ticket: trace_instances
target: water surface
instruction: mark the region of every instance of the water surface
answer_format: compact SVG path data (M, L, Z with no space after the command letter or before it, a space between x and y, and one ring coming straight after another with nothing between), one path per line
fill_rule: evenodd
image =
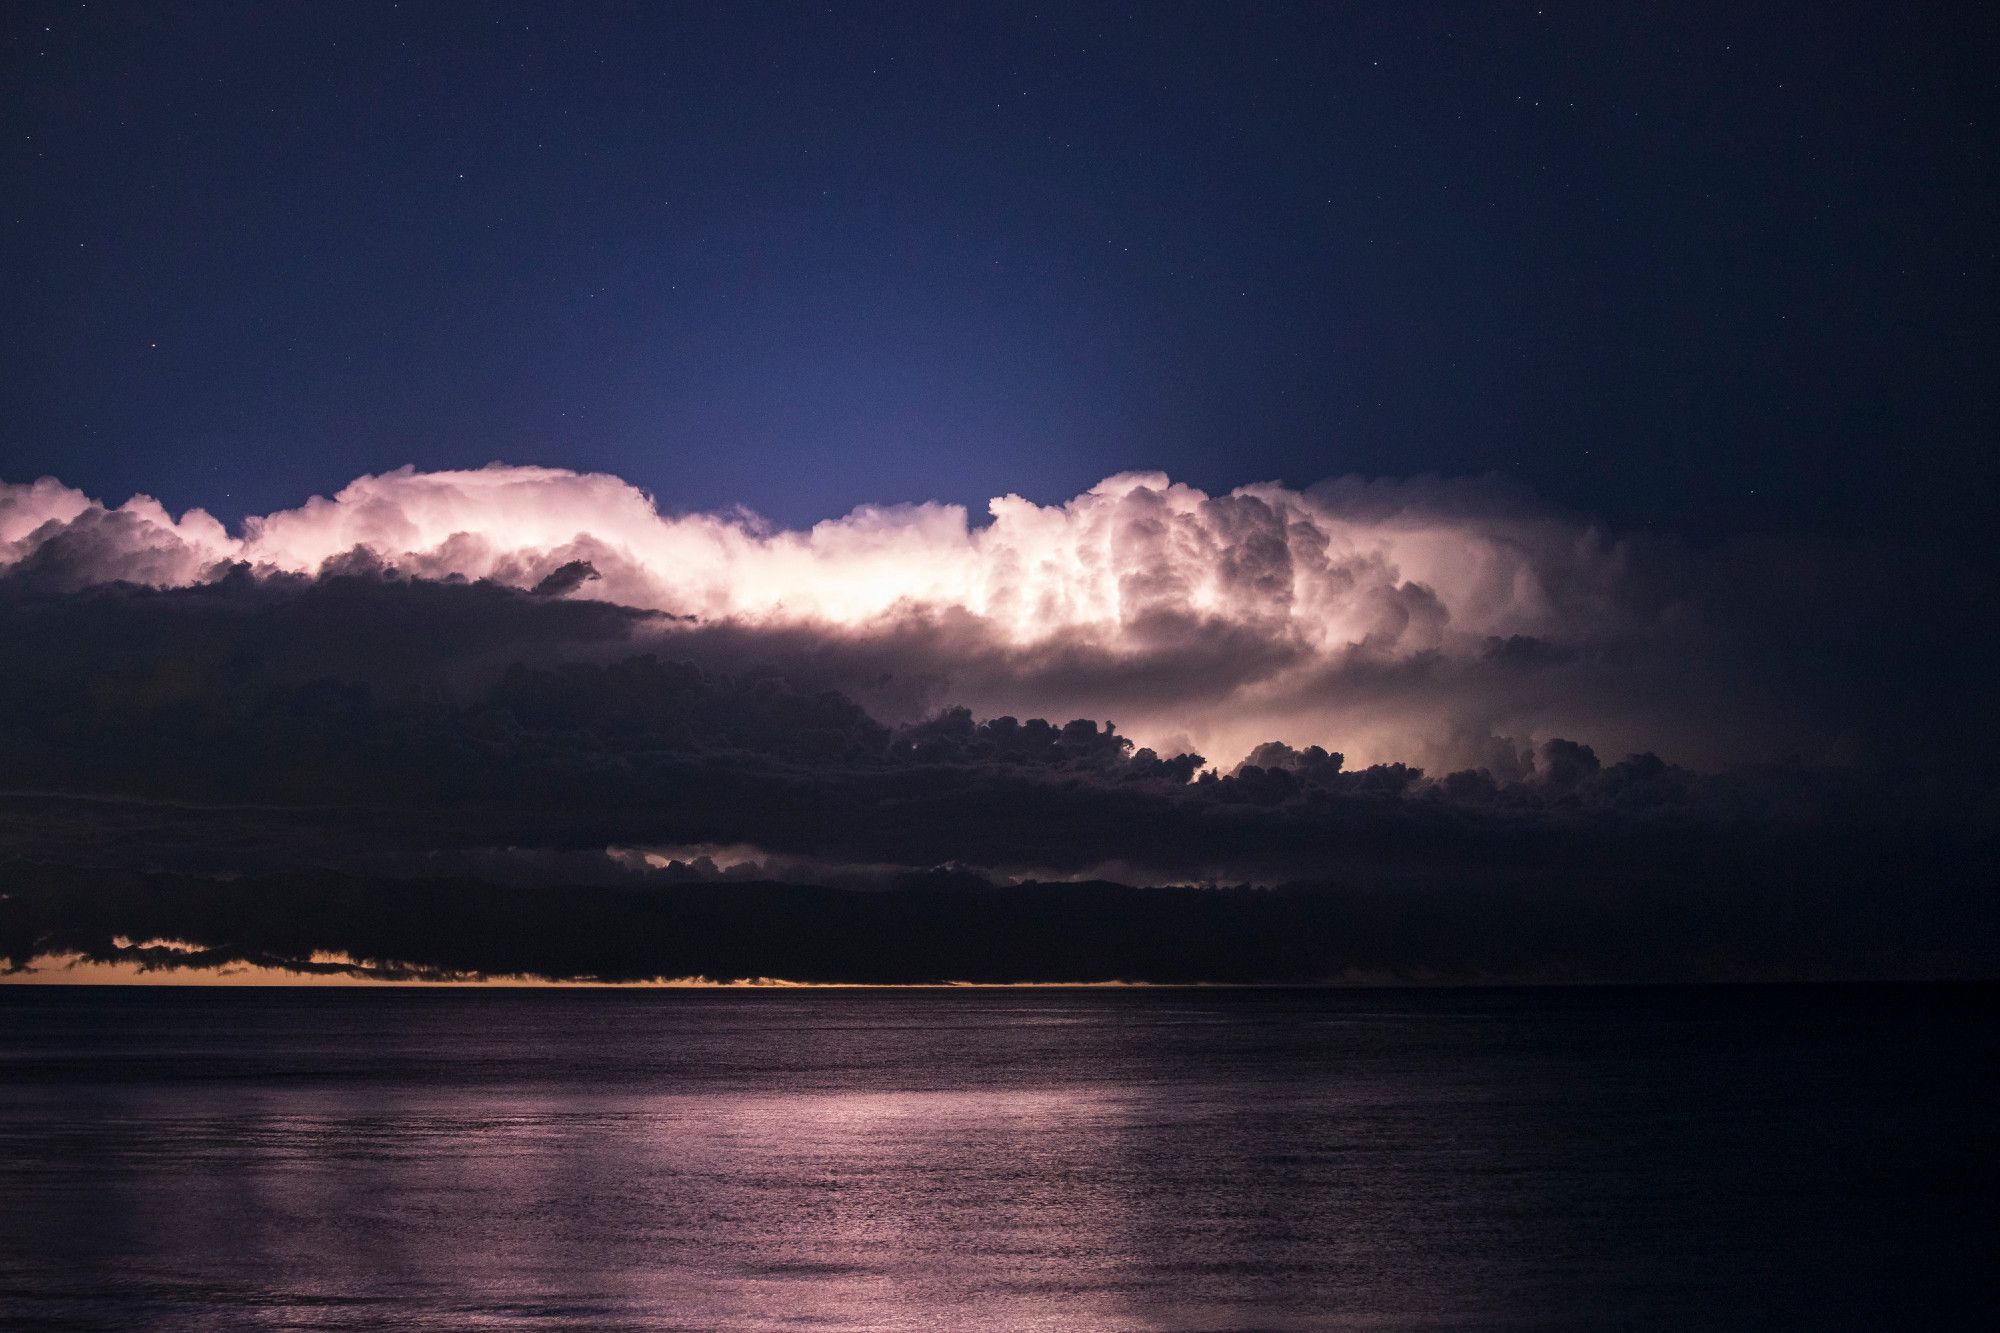
M1991 990L1964 987L1795 989L725 992L0 989L0 1328L1269 1329L1980 1327L1995 1250Z

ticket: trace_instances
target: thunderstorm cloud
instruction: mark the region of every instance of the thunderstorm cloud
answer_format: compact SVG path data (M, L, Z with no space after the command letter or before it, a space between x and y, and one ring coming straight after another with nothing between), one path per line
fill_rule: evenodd
M992 501L982 523L954 504L866 507L802 531L777 530L749 514L664 514L651 496L615 477L498 464L474 471L363 476L330 498L247 520L234 535L200 510L175 519L146 496L109 509L52 480L0 488L0 565L18 585L69 592L120 581L166 589L213 583L237 567L262 575L389 569L411 579L460 579L662 613L646 627L664 654L724 667L773 663L846 692L891 721L909 721L954 702L981 714L1112 717L1143 744L1197 749L1232 762L1263 741L1328 745L1365 760L1421 759L1434 765L1497 763L1554 735L1584 735L1607 750L1661 750L1704 763L1810 756L1851 741L1852 721L1814 715L1820 701L1777 686L1742 603L1771 589L1755 552L1725 571L1668 541L1615 534L1551 511L1497 481L1335 481L1301 491L1266 483L1215 496L1147 472L1116 475L1063 504L1039 505L1009 494Z
M1492 480L1253 485L1215 496L1153 474L1123 473L1060 505L1002 496L980 522L953 504L868 507L797 532L746 513L675 514L619 478L497 464L474 472L389 472L236 528L141 497L110 508L50 479L0 491L0 956L17 970L54 957L172 968L238 965L627 979L700 973L834 980L1517 978L1962 974L1990 967L1995 790L1986 765L1985 621L1935 612L1981 591L1921 562L1747 542L1701 551L1663 537L1612 534ZM1915 653L1936 664L1922 699L1884 696L1880 666Z

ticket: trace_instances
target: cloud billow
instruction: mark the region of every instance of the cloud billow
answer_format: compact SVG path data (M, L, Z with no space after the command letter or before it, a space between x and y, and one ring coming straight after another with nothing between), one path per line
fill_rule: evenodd
M497 465L474 471L363 476L331 498L248 520L234 536L198 510L176 520L145 496L110 509L52 481L0 488L0 567L17 586L64 593L121 581L165 589L213 583L239 567L265 579L387 567L410 579L461 579L660 613L649 629L664 654L735 668L779 662L902 722L957 702L982 715L1109 716L1154 748L1199 748L1230 762L1265 740L1337 746L1356 758L1452 765L1479 760L1494 747L1582 733L1613 749L1663 749L1704 763L1809 752L1829 738L1741 652L1705 571L1670 542L1616 536L1549 511L1497 481L1330 482L1302 491L1265 483L1214 496L1150 473L1123 473L1058 506L1002 496L979 525L958 505L869 506L802 531L776 531L747 513L664 515L650 496L614 477Z
M1397 974L1497 978L1957 974L1990 969L1993 796L1978 769L1875 747L1864 764L1812 762L1868 736L1913 736L1897 708L1826 707L1867 696L1800 676L1812 618L1745 615L1748 584L1668 543L1615 541L1490 485L1337 483L1300 492L1265 485L1215 497L1135 473L1054 508L1004 498L980 528L951 506L864 510L803 533L774 532L744 516L662 517L649 497L612 478L497 466L470 474L389 473L230 533L198 513L176 520L148 500L108 509L49 481L0 491L0 873L0 945L15 966L55 953L183 967L254 961L556 976L793 975L801 979L1307 979ZM575 936L552 950L550 913Z

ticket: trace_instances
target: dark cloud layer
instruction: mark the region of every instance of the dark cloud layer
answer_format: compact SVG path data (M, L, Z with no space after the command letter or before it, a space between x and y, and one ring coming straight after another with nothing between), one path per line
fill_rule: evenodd
M1103 721L979 718L957 707L893 727L799 671L706 669L659 655L686 638L661 614L566 598L592 571L559 568L528 591L489 582L412 579L358 557L316 577L235 572L183 589L52 586L30 569L0 581L0 944L12 966L60 954L198 968L227 962L598 978L780 976L803 980L1299 980L1375 976L1529 979L1969 974L1994 971L1995 801L1979 772L1892 755L1841 770L1779 766L1696 772L1650 754L1614 758L1560 737L1534 747L1489 737L1484 764L1442 773L1400 763L1353 766L1328 747L1265 744L1240 763L1141 749ZM1492 658L1536 664L1555 650L1519 638L1493 642Z
M49 953L162 967L216 969L243 962L325 973L430 978L495 975L622 981L697 976L830 982L1055 981L1149 980L1154 982L1720 980L1973 974L1992 969L1993 951L1966 937L1964 903L1928 884L1889 911L1884 904L1766 880L1683 885L1656 874L1609 880L1579 871L1512 873L1483 882L1303 885L1268 888L1136 888L1101 882L994 886L940 875L873 892L769 883L610 887L497 885L477 879L367 880L321 873L217 880L108 872L83 883L43 867L13 866L0 912L0 957L15 964Z

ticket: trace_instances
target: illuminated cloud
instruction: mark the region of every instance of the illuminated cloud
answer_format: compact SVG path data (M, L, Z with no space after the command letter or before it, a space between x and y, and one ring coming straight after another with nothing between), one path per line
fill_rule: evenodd
M1719 651L1673 577L1674 548L1615 538L1492 481L1329 482L1302 491L1265 483L1214 496L1154 473L1123 473L1058 506L1003 495L979 524L958 505L866 506L803 531L776 530L747 512L666 514L647 493L613 476L497 464L479 470L363 476L330 498L248 520L234 536L199 509L175 520L147 496L110 509L51 480L0 488L0 565L28 584L60 591L117 580L170 588L213 581L238 564L268 576L387 566L414 578L461 578L669 613L651 632L673 639L664 651L727 667L774 660L849 693L892 722L961 702L980 714L1115 717L1125 732L1166 752L1194 747L1229 763L1267 740L1329 745L1363 762L1405 757L1438 765L1497 762L1555 733L1580 734L1613 751L1659 748L1698 762L1753 757L1801 744L1793 718L1744 683L1689 664Z
M173 586L200 581L219 560L306 574L360 546L415 575L490 578L526 588L571 559L590 559L607 581L595 594L631 605L714 618L859 627L901 610L963 611L991 626L1003 642L1023 647L1081 635L1091 643L1141 650L1187 624L1216 623L1253 629L1316 652L1367 645L1387 651L1424 651L1451 639L1566 629L1578 610L1604 611L1619 573L1620 551L1592 531L1558 523L1477 486L1335 484L1303 492L1262 484L1215 497L1153 473L1121 473L1062 505L1043 507L1009 494L989 503L991 522L974 527L961 505L867 506L804 531L774 531L750 514L662 516L651 496L614 477L498 464L474 471L419 473L411 469L357 479L331 498L248 520L239 539L198 509L176 522L149 496L110 510L51 480L0 489L0 562L14 564L93 525L116 528L125 546L81 552L80 577ZM113 559L137 549L162 553L152 565Z
M1503 978L1975 975L1990 971L1991 764L1954 759L1983 740L1978 641L1923 636L1907 590L1959 586L1880 565L1871 583L1768 546L1694 554L1665 543L1612 541L1505 491L1437 482L1254 489L1219 498L1127 476L1057 508L1009 502L983 527L948 507L863 511L804 533L773 532L744 516L661 517L647 498L610 478L495 468L462 479L392 475L233 533L140 499L110 510L53 483L7 489L0 507L0 976L54 956L100 967L606 979L765 975L817 980ZM1939 685L1913 702L1874 687L1881 652L1923 656ZM1780 726L1860 761L1730 767L1769 751ZM673 541L728 575L678 578L663 551Z

